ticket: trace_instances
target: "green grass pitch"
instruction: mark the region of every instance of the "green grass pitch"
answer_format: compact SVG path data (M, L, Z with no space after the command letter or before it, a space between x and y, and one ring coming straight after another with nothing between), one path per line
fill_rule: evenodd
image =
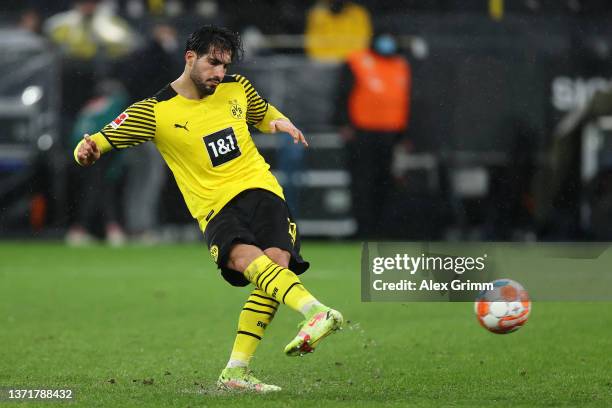
M504 336L488 333L477 324L471 303L360 303L359 244L305 243L302 254L313 263L311 270L302 277L307 287L324 302L342 311L350 322L344 330L326 339L315 354L300 358L285 358L282 347L295 335L299 315L283 306L268 331L251 366L261 379L284 387L282 392L274 395L229 395L217 393L214 384L230 353L237 317L249 290L229 287L217 273L203 244L111 249L102 246L72 250L59 244L35 243L0 243L0 388L69 388L75 391L75 406L99 407L140 406L144 407L257 406L299 407L428 406L612 406L612 303L535 303L530 320L519 332ZM37 405L49 407L49 401Z

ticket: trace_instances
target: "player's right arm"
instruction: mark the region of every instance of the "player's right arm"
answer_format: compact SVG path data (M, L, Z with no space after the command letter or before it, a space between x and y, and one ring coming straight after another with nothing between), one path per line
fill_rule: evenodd
M89 166L93 164L99 159L102 154L114 149L121 149L138 145L154 139L156 130L156 125L154 107L158 100L154 98L149 98L131 105L115 119L100 131L90 136L86 134L82 141L77 145L74 151L74 157L78 164L84 166Z
M309 146L302 132L283 114L265 99L261 97L248 80L244 77L240 75L235 75L236 79L244 88L247 99L247 105L246 120L248 124L254 126L264 133L270 133L283 132L287 133L294 139L294 143L301 143L307 147Z

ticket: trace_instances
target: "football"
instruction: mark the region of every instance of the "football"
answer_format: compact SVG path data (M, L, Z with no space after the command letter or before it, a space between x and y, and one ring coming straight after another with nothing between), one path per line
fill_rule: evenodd
M510 333L516 331L524 325L528 319L531 309L531 303L527 291L518 283L509 279L499 279L492 282L493 289L485 290L479 293L475 302L475 313L480 324L485 328L491 332L501 334Z

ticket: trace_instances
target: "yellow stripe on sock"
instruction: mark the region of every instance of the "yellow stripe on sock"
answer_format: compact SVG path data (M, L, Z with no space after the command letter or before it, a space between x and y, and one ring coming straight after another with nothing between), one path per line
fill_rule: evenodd
M298 285L300 285L300 282L295 282L287 289L282 297L281 303L285 303L285 299L287 295L292 289Z
M265 293L264 287L265 281L276 272L283 269L281 267L277 265L272 265L274 266L267 269L256 279L257 283L257 287L264 291Z
M274 312L264 311L251 308L247 307L245 307L241 310L246 311L248 311L261 314L265 314L271 316L275 315L274 314Z
M262 339L264 335L266 327L270 324L276 312L278 304L275 300L267 297L265 293L258 289L254 289L248 298L240 314L238 324L238 328L231 355L230 360L237 360L248 364L255 352L259 343ZM256 301L258 306L252 306Z
M254 260L246 269L244 273L246 278L264 293L272 298L279 303L283 303L295 310L302 313L301 309L307 302L317 301L303 285L300 280L294 272L275 263L266 256L262 255Z
M253 337L259 340L262 340L262 337L256 334L250 332L244 331L238 331L237 334L247 335L248 336Z
M274 281L282 271L282 267L280 270L276 271L275 275L270 278L267 283L264 282L262 282L262 289L265 291L263 292L267 291L270 284L270 283ZM265 286L263 286L264 284L265 283Z
M263 272L269 267L275 265L266 255L262 255L257 258L251 262L244 272L245 277L252 283L256 284L255 280Z
M274 299L270 297L268 297L261 295L253 293L252 293L249 298L250 300L250 297L255 297L259 299L264 299L274 303L274 304L278 305L280 303Z
M273 305L261 303L253 300L248 299L250 300L247 300L247 304L252 304L264 307L268 307L274 310L278 310L276 309L278 308Z

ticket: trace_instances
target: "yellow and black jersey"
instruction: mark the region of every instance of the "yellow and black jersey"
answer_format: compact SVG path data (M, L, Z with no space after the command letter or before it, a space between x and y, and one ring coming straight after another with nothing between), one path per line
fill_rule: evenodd
M149 141L155 144L172 171L192 216L197 219L203 232L208 223L231 199L244 190L258 188L269 190L284 199L282 189L270 171L268 165L258 151L249 132L248 125L253 125L263 132L269 132L269 122L286 117L260 96L247 79L239 75L226 75L213 94L198 100L188 99L176 93L169 84L155 96L133 104L99 132L91 136L103 152L130 147Z

